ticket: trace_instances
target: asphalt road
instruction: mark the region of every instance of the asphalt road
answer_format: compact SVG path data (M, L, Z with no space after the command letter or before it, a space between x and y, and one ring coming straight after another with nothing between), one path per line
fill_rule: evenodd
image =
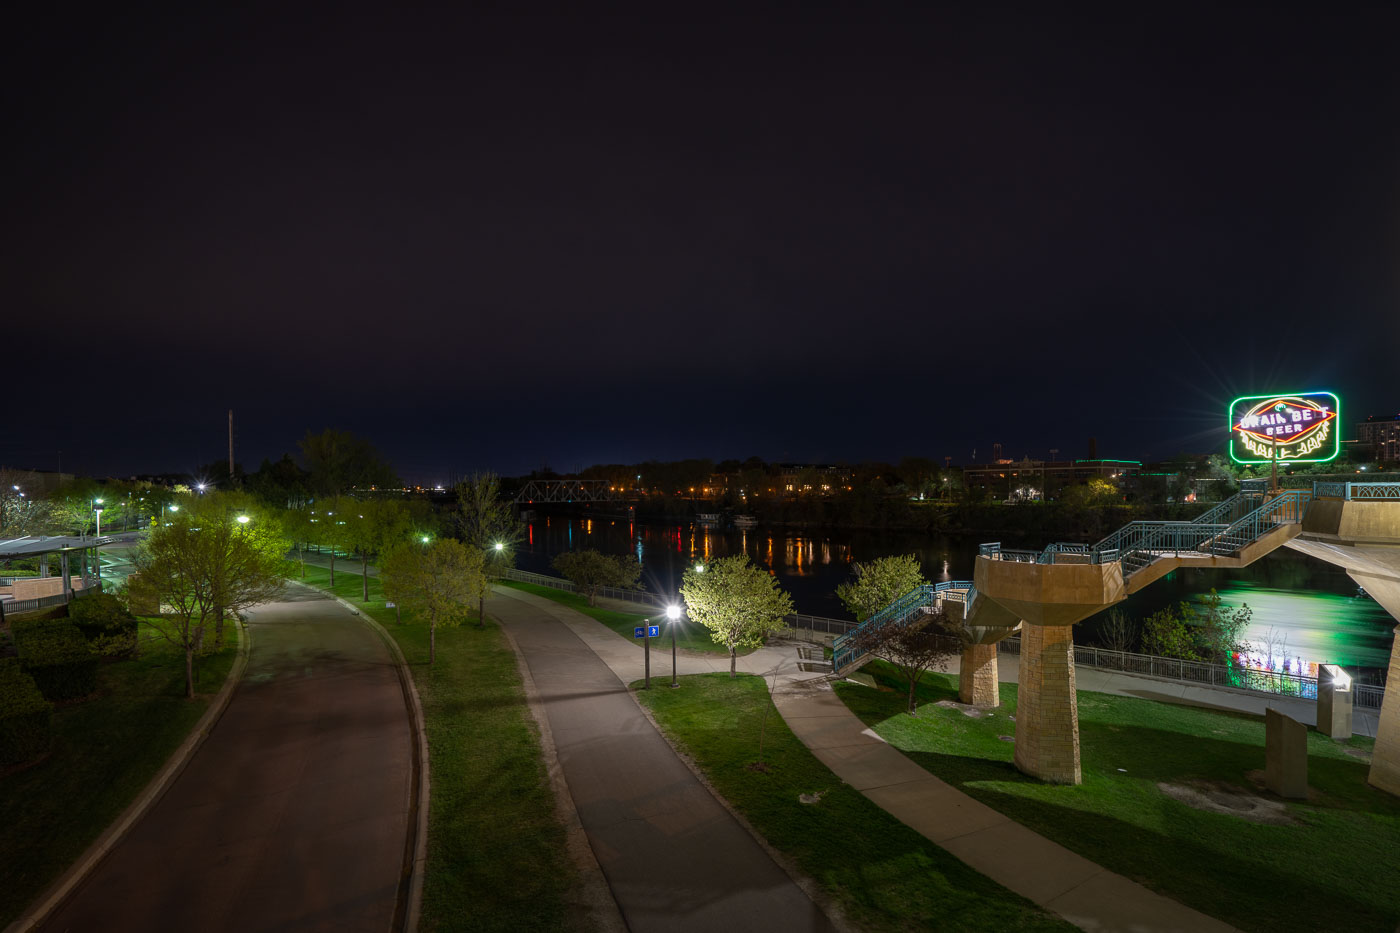
M405 862L412 769L412 727L394 662L379 635L334 601L289 586L286 600L261 607L250 615L251 652L245 676L223 716L173 785L42 928L46 931L311 931L388 931Z
M639 709L626 688L598 656L558 619L544 601L498 588L487 610L506 624L524 656L543 703L563 771L581 823L631 933L702 931L805 931L833 929L821 911L692 774Z

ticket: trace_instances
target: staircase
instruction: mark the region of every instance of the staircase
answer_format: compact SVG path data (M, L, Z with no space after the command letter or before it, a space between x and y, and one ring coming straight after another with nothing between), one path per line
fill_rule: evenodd
M838 675L858 667L869 657L876 642L876 634L890 626L922 628L944 599L966 603L974 590L971 581L947 581L940 583L917 587L865 620L856 628L833 640L832 670Z

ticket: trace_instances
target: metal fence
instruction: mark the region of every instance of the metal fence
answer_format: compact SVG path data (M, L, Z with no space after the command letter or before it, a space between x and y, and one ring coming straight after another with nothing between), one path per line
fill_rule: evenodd
M1400 482L1347 482L1314 482L1313 487L1314 496L1350 500L1400 500Z
M61 593L50 596L19 600L0 600L0 618L7 618L13 615L64 605L72 598L78 598L96 592L101 592L101 582L93 578L87 578L82 588L72 590L70 594Z
M1201 662L1074 645L1075 665L1173 680L1213 687L1229 688L1311 700L1317 700L1317 678L1300 675L1254 670ZM1384 695L1384 687L1354 683L1352 690L1354 708L1379 711ZM1020 654L1020 637L1011 637L998 642L1000 649L1010 654Z
M856 622L804 614L791 614L784 619L790 627L839 636L857 627ZM509 568L502 575L505 579L542 586L567 592L579 592L578 587L570 581L557 577ZM624 600L654 607L667 605L669 601L666 597L644 590L633 590L610 587L600 587L598 595L608 598Z

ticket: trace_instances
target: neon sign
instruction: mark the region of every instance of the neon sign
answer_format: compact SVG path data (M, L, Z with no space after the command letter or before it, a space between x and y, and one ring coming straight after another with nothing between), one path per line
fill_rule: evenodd
M1230 455L1236 462L1248 464L1268 463L1276 461L1301 463L1324 462L1334 459L1340 451L1339 414L1339 398L1331 392L1305 392L1299 393L1239 397L1229 407L1229 421L1231 434Z

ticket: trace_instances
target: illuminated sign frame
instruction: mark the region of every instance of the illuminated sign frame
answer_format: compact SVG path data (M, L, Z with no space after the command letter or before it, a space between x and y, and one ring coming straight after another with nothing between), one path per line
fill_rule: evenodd
M1324 391L1242 396L1231 401L1228 411L1228 423L1231 436L1229 451L1231 459L1240 464L1291 463L1319 463L1334 460L1340 454L1340 399L1335 393Z

